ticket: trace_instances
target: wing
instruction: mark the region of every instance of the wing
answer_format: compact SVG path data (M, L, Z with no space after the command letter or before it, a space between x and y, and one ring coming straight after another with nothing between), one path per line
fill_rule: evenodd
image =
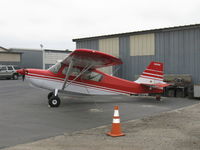
M71 54L63 60L62 63L68 65L73 61L74 62L73 66L83 67L90 65L93 67L91 67L92 69L104 67L111 66L115 65L122 64L122 63L121 59L118 58L108 54L93 50L85 49L78 49L74 51Z

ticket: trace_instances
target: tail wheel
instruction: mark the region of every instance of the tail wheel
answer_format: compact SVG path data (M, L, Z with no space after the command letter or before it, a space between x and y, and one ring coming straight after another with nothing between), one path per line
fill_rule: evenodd
M61 102L59 97L57 96L52 96L49 100L48 102L50 107L59 107L60 103Z
M49 100L54 94L53 92L52 92L50 92L47 97L48 97Z

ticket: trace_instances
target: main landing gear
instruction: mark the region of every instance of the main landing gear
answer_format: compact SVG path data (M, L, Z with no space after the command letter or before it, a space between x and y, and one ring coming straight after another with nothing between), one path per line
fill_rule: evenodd
M48 102L50 107L59 107L59 106L61 102L60 98L58 96L58 91L56 88L55 92L50 92L48 95Z

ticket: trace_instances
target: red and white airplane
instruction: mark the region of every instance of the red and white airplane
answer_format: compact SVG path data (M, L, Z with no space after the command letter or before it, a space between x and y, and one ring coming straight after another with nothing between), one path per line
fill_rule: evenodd
M93 50L83 49L78 49L73 51L70 55L60 62L51 67L47 70L35 69L21 69L16 71L24 76L28 82L29 82L34 86L52 91L48 95L48 100L49 106L54 107L58 107L61 103L58 93L62 92L66 92L71 94L94 95L113 95L124 94L131 95L135 94L154 93L163 93L163 88L169 85L163 81L163 64L159 62L151 62L145 71L140 76L136 81L130 81L113 76L102 72L97 69L99 68L117 65L122 64L122 61L118 58L115 57L108 54Z

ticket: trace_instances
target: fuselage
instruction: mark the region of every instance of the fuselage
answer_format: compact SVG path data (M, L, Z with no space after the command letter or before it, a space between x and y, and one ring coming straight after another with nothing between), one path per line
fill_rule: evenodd
M113 76L111 76L98 70L93 70L88 73L89 77L84 74L77 78L76 79L77 74L75 73L70 75L67 81L66 88L65 86L64 91L92 95L114 95L125 94L129 95L132 94L153 93L162 93L164 89L160 88L152 88L137 83L133 81L130 81ZM49 70L33 69L26 69L26 80L34 86L52 91L56 89L61 90L64 82L65 77L65 73L63 73L66 66L62 66L58 71L59 72L53 72ZM75 68L78 69L81 71L81 68Z

